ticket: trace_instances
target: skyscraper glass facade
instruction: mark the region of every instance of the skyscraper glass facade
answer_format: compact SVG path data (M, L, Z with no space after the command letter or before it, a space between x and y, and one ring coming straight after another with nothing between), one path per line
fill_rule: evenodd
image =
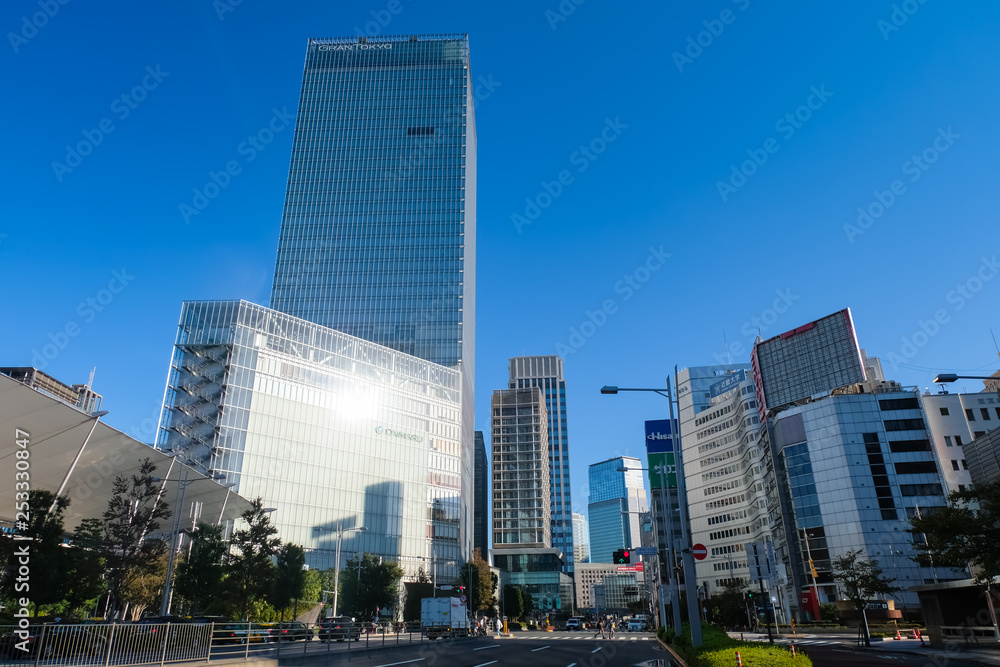
M463 365L472 373L475 312L475 129L467 36L434 36L310 39L308 46L270 304L271 308L447 366Z
M649 510L643 482L642 461L632 457L618 457L588 466L590 494L588 504L591 563L611 563L613 550L641 546L642 540L639 515ZM617 470L628 467L628 471Z
M490 507L488 499L490 480L488 470L488 458L483 431L475 431L474 500L474 522L473 549L479 549L481 555L484 559L488 559L489 545Z
M575 560L572 509L566 399L566 382L563 376L563 360L557 356L542 356L516 357L509 360L509 388L539 387L543 394L548 415L549 461L549 474L551 494L551 528L552 546L564 553L564 572L572 574Z
M461 372L244 301L185 302L181 314L157 441L158 449L179 453L184 461L207 473L220 473L243 497L263 497L264 504L278 508L270 516L282 539L304 546L308 564L315 568L333 568L338 525L343 530L342 560L366 551L399 562L408 576L436 569L438 576L455 576L467 556L464 514L470 506L462 497Z

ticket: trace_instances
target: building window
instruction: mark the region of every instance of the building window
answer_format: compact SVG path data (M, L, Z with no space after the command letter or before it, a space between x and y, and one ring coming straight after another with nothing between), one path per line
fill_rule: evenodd
M984 431L975 431L974 434L974 438L978 438L984 435L985 435L986 432Z
M967 463L965 459L962 459L961 461L961 465L963 470L968 470Z
M966 486L961 484L959 486L958 484L958 489L960 492L964 492L966 490Z
M951 436L945 436L945 442L947 447L952 447L953 445L953 441Z
M965 413L968 421L973 422L971 421L975 421L974 413L973 413L972 409L965 409Z
M988 410L988 408L980 408L981 416L983 420L990 420L990 416Z
M923 430L925 426L922 418L913 418L909 419L885 420L884 424L887 431L914 430Z
M889 447L891 452L896 453L900 453L926 451L931 451L931 446L929 440L925 439L917 439L915 440L889 441Z
M885 399L879 400L880 410L885 411L890 410L913 409L920 409L918 398L905 398L903 399Z
M932 484L908 484L900 485L900 489L901 495L905 497L924 496L939 496L944 495L940 484L930 483Z
M940 413L942 416L946 416L950 414L948 408L946 407L941 407L940 409Z
M895 470L897 474L912 474L933 473L937 471L936 464L932 461L921 461L917 462L903 462L895 464Z
M958 446L962 446L963 444L962 440L960 435L956 435L955 437L954 435L955 444Z
M960 469L958 460L951 460L951 462L953 470L957 471Z

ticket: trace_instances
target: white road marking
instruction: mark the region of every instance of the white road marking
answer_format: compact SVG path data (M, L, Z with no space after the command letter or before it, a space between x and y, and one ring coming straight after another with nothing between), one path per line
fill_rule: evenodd
M488 646L479 647L472 650L476 651L491 648L498 647L501 645L490 645Z
M597 652L603 649L603 647L599 647L591 651L592 654Z
M395 665L401 665L421 661L425 660L425 658L419 658L417 659L409 660L400 662L390 663L384 665L380 665L376 667L391 667Z
M544 647L537 648L532 650L531 652L536 652L542 650L544 650L551 647L549 646L542 646Z
M479 665L473 666L476 667L484 667L487 665L495 664L497 662L496 660L484 663L480 663Z

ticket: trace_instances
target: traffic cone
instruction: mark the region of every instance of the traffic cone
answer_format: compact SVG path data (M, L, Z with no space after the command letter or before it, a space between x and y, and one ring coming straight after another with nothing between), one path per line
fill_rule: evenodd
M737 662L736 667L742 667L742 665L741 656L739 651L735 651L736 655Z
M795 649L794 644L792 644L790 645L791 651L791 655L793 659L796 657L796 653Z
M894 639L897 640L902 640L898 626L896 629L896 635Z

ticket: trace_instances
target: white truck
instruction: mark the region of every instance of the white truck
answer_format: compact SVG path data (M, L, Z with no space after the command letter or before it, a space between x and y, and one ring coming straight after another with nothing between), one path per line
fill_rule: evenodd
M421 631L431 639L436 639L440 637L464 637L469 635L469 621L466 605L457 597L437 597L435 598L423 598L421 602Z

